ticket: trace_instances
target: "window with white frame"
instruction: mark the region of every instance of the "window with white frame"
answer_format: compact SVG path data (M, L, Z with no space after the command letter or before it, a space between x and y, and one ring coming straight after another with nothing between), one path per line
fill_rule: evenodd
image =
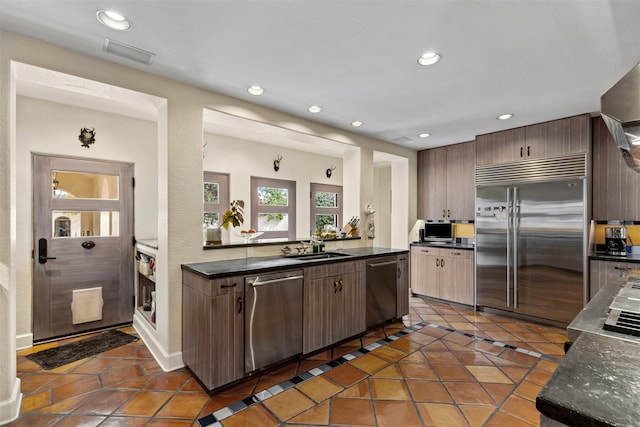
M311 197L311 201L310 212L311 216L310 227L311 232L322 230L328 225L340 229L342 225L342 211L343 207L342 200L342 186L324 184L310 183Z
M216 223L221 225L223 215L229 208L229 174L205 171L203 177L203 225L212 224Z
M259 232L263 232L261 239L275 239L279 238L291 240L296 240L296 181L265 178L251 177L251 227Z

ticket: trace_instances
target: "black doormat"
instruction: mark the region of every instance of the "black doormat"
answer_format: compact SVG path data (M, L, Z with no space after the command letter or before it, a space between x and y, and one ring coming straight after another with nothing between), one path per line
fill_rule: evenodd
M95 355L132 342L138 340L138 338L129 334L116 330L110 330L108 331L79 341L40 351L26 356L29 359L33 361L46 370L51 370L78 360Z

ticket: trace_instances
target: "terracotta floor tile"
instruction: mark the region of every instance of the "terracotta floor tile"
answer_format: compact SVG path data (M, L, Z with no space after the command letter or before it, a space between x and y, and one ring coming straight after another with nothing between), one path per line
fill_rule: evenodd
M517 348L523 349L531 351L536 351L533 346L525 342L521 341L505 341L502 343L513 346Z
M488 393L483 389L481 385L477 383L459 382L445 382L444 385L451 395L455 403L460 404L471 404L494 405L494 401Z
M348 362L352 365L370 374L374 373L386 367L389 363L379 358L369 354L366 354Z
M133 379L146 376L146 374L142 368L137 365L131 366L115 370L111 370L107 371L100 375L102 382L105 387L113 386L120 383L125 381L129 381Z
M375 424L372 401L370 400L353 399L336 397L332 399L331 406L331 424L333 425L366 426L374 426Z
M150 391L141 391L136 394L126 403L119 409L114 414L133 416L144 416L149 417L154 415L171 397L172 393L168 392Z
M317 403L325 400L331 396L343 391L343 387L338 385L332 381L327 379L323 376L319 376L299 384L296 388Z
M515 382L517 383L519 382L528 374L529 370L528 368L514 367L500 367L501 370Z
M465 365L488 366L493 366L490 360L486 357L480 352L476 351L466 351L464 352L458 351L452 353L456 358L461 363Z
M402 427L418 426L422 425L415 408L412 402L384 401L377 400L373 403L377 421L377 425L380 427L391 427L404 426Z
M448 347L440 340L438 339L431 342L429 343L423 347L422 351L449 351Z
M166 390L168 391L180 389L191 376L185 372L174 371L172 372L165 372L158 374L144 387L148 390Z
M407 356L407 353L393 348L389 346L384 346L379 348L378 348L369 353L374 356L384 360L388 362L395 362Z
M347 364L343 364L327 372L325 375L343 386L348 387L357 382L362 380L367 377L367 374L361 370L351 365ZM392 367L386 368L384 370L391 368Z
M85 394L89 392L101 389L101 385L97 376L93 376L86 379L63 385L54 389L53 390L53 402L57 403L75 396Z
M542 385L537 384L527 381L523 381L516 389L514 393L519 396L523 397L532 401L535 401L537 396L542 388Z
M421 416L425 426L433 427L444 426L451 427L464 426L468 425L464 417L456 405L433 403L417 403L416 405Z
M189 420L169 419L154 418L144 427L191 427L193 423Z
M434 365L433 368L436 372L440 379L444 381L463 381L470 382L474 380L473 376L462 366L446 365Z
M414 310L416 313L421 314L427 315L432 314L430 315L437 314L437 313L433 308L427 307L417 307Z
M465 318L457 312L454 313L456 314L442 314L442 316L445 320L451 324L454 322L462 322L467 323Z
M527 380L540 385L543 385L547 383L552 374L548 372L537 369L533 369L526 378Z
M308 360L321 360L325 361L332 360L332 351L333 350L329 349L312 355L307 357Z
M460 365L460 361L454 356L454 354L449 351L423 351L423 353L431 364L441 364Z
M202 409L208 401L209 397L203 393L180 392L175 394L161 409L156 416L160 418L187 418L194 419L200 414Z
M460 344L452 342L444 341L444 345L448 348L447 349L453 352L469 352L476 351Z
M284 376L266 375L262 375L259 379L255 387L255 391L262 391L276 384L278 384L291 378L292 377Z
M82 374L54 374L57 378L48 384L49 388L54 388L77 381L84 380L93 376L94 375Z
M407 385L414 401L420 402L441 403L452 403L453 401L446 389L440 381L427 381L407 380Z
M400 369L404 375L408 379L435 380L439 379L438 378L432 367L426 364L414 363L400 363L399 365Z
M426 326L416 332L433 337L440 338L449 334L450 332L441 329L435 328L428 326ZM437 323L439 322L432 322L439 325L444 322Z
M452 328L458 331L465 331L465 332L469 331L473 329L473 324L467 321L466 321L463 316L461 321L451 321L449 322Z
M204 388L194 377L190 377L181 388L181 392L182 391L207 392Z
M37 390L41 387L48 384L59 376L55 374L33 373L21 378L21 392L25 394L31 393Z
M224 427L272 427L279 426L280 422L276 419L261 405L254 405L224 420Z
M337 395L337 397L344 398L360 398L371 399L371 393L369 385L369 380L364 380L346 389L342 392Z
M86 427L92 427L97 426L102 423L105 419L105 417L85 416L76 416L70 415L65 417L56 424L56 426L63 427L75 427L79 426Z
M534 332L532 332L527 329L526 331L516 331L511 333L519 340L529 343L535 342L539 342L548 343L549 341L539 334Z
M45 390L40 392L31 394L22 398L22 405L20 408L21 413L29 412L51 405L53 400L51 394L51 390Z
M362 336L361 338L362 346L366 346L371 343L374 342L378 341L386 337L383 331L379 330L376 330L369 332Z
M134 378L117 383L110 386L102 385L106 388L121 389L133 389L138 390L143 389L146 385L153 377L147 376L139 376L141 377Z
M113 367L113 360L105 358L95 358L88 360L83 364L72 370L72 372L77 373L98 374Z
M149 419L143 418L123 417L119 416L117 417L110 417L106 418L104 422L99 427L140 427L145 426Z
M496 346L490 343L482 341L476 341L478 340L472 342L466 346L469 349L482 352L493 355L497 355L501 354L504 350L504 348Z
M266 372L267 375L280 376L284 376L288 378L295 376L298 369L298 361L294 360L286 363L282 365L271 369Z
M210 414L222 408L230 405L249 396L247 395L226 395L214 394L210 399L204 407L198 417L202 417Z
M92 397L96 392L92 392L90 393L84 394L64 400L41 409L37 412L48 414L70 414L74 412L82 413L76 409L87 400L92 398Z
M314 402L299 391L294 388L292 388L265 400L263 404L277 417L282 421L286 421L314 406Z
M546 360L540 360L536 366L536 369L542 370L546 372L553 373L557 368L559 364L555 362Z
M378 378L397 379L405 378L404 377L398 365L399 364L395 364L387 367L378 372L371 376L371 378Z
M410 400L409 394L405 385L404 381L392 379L370 379L370 386L373 399L392 400Z
M454 333L452 333L448 335L443 337L443 341L455 343L460 345L465 346L474 341L474 339L460 334Z
M412 353L422 348L423 344L412 341L407 337L403 337L403 338L396 340L389 344L389 347L397 349L402 351L405 353Z
M568 339L566 333L544 332L539 335L542 335L547 341L564 345L564 344Z
M497 324L492 322L486 322L488 323L483 323L476 325L483 331L487 333L492 332L506 332L504 328Z
M471 427L482 427L489 418L495 410L495 407L491 406L480 406L462 405L457 406L462 412L465 417L469 423Z
M500 359L509 361L514 362L518 365L526 367L530 367L535 365L539 359L536 357L514 351L514 350L507 349L497 357L501 358ZM495 359L491 359L492 361Z
M437 340L437 337L421 333L418 330L417 333L413 333L405 337L409 340L415 342L419 344L426 345L431 343Z
M309 371L327 362L323 360L301 360L298 366L298 370L297 374L298 374Z
M526 423L503 412L496 412L485 425L485 427L506 427L504 426L513 427L531 427L531 424Z
M536 425L539 423L540 414L537 410L534 402L515 395L511 395L502 406L501 411L526 422Z
M564 355L564 349L563 345L552 343L540 343L534 342L529 344L538 352L543 354L555 356Z
M292 418L286 425L292 425L298 423L305 425L329 425L330 400L326 400L299 415Z
M117 409L131 398L135 393L135 391L105 390L94 392L91 397L87 399L77 408L77 412L85 414L108 415L112 414Z
M485 389L498 405L502 403L513 391L515 389L515 385L511 384L487 383L481 383L482 387Z
M406 357L401 360L400 363L427 363L426 357L424 355L421 351L417 351L415 352L410 354Z
M248 395L253 393L260 378L258 377L252 377L244 380L230 387L223 390L219 391L219 394L227 394L236 395L241 394Z
M518 340L515 336L508 332L490 331L485 331L493 340L502 342L509 341L518 341Z
M11 427L47 427L52 426L63 417L59 415L27 414L23 415L11 424Z
M480 382L495 383L502 383L511 384L512 382L501 370L495 367L491 366L480 366L466 365L466 369L474 376L476 380Z
M423 314L425 315L420 315L423 320L427 322L434 323L438 325L444 325L446 322L442 316L438 314Z
M530 332L530 330L527 326L527 323L509 322L501 322L500 325L505 329L508 331L513 332Z

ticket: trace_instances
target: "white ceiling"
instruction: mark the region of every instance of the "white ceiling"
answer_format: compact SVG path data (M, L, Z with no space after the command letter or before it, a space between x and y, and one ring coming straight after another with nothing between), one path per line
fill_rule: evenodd
M599 97L640 60L640 1L632 0L349 0L126 0L82 0L48 1L0 0L0 27L104 59L202 87L299 116L416 149L421 149L471 140L478 134L599 110ZM102 51L105 37L157 54L149 67ZM133 29L122 33L105 28L96 20L96 11L107 8L120 12L133 22ZM430 68L417 65L417 56L430 49L444 54L443 60ZM245 89L254 83L266 88L262 97L251 97ZM507 111L516 115L511 121L497 121L494 117ZM315 116L305 110L312 104L322 105L323 111ZM364 127L351 128L352 120L364 121ZM416 137L422 131L433 134L428 140Z

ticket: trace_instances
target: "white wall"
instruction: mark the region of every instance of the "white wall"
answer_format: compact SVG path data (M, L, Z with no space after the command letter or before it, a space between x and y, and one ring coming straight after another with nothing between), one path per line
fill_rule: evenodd
M374 186L375 190L374 203L374 208L377 212L374 214L375 228L375 233L374 246L381 247L391 247L391 218L392 214L391 193L391 186L392 182L391 177L391 165L385 164L374 168Z
M136 178L135 201L135 235L139 238L157 237L157 211L157 133L156 124L152 122L17 95L16 110L16 135L17 147L16 154L18 163L25 166L16 171L17 193L22 195L27 213L32 211L32 180L31 153L37 153L134 163L134 173ZM16 332L18 336L29 336L32 328L32 287L23 286L18 289L17 298L18 310ZM81 127L94 127L96 131L96 142L88 149L81 146L78 137ZM22 238L29 242L33 240L31 223L28 223ZM23 274L23 279L28 282L32 281L31 269L27 269Z
M251 207L250 176L296 181L296 235L298 239L308 239L310 235L310 183L318 183L336 185L343 185L343 173L342 158L326 156L297 150L220 135L204 133L205 150L203 164L204 170L230 174L230 200L240 199L245 201L245 224L251 224ZM282 155L279 172L273 170L273 160ZM242 242L242 238L230 233L230 243ZM325 172L331 165L336 167L331 178L327 178ZM351 213L345 210L342 217L349 217L357 214L357 212ZM355 185L351 182L345 185Z

